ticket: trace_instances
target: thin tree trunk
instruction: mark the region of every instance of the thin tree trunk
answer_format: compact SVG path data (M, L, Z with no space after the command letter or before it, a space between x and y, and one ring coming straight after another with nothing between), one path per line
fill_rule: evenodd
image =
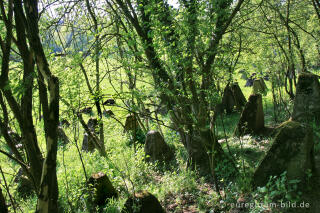
M42 104L47 102L48 109L48 113L44 113L43 115L47 122L45 122L46 138L46 157L43 166L37 207L36 212L43 213L58 212L58 187L56 171L57 146L58 142L59 107L59 81L57 77L53 76L50 70L41 42L39 35L38 22L38 8L37 1L27 0L24 3L27 25L27 30L31 48L34 52L37 66L40 73L47 84L48 90L50 95L48 100L41 100Z
M3 196L1 188L0 189L0 213L8 213L8 209L6 204L4 196Z

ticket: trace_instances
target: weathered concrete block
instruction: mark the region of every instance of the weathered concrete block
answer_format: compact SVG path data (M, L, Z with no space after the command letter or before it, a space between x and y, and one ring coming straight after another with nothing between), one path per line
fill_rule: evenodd
M163 213L165 212L160 203L156 197L150 193L146 191L140 191L136 193L135 194L135 195L128 198L126 202L122 211L122 213Z
M306 125L296 122L292 121L288 121L281 124L278 128L277 133L272 143L272 145L265 156L260 162L254 173L253 180L253 186L264 186L268 181L270 176L279 176L285 171L287 171L287 179L290 180L298 179L303 180L308 170L312 170L314 166L314 155L313 153L314 145L312 129Z
M161 134L157 131L149 131L146 136L145 145L144 149L147 156L149 156L148 160L155 161L157 160L162 161L169 161L174 157L174 153L173 152L170 148L165 142L164 139Z
M262 98L261 94L254 94L249 97L249 98L247 103L244 108L237 126L235 130L235 135L242 136L240 135L251 134L257 134L263 130L264 128L264 115L262 102Z
M298 81L296 89L296 95L294 100L294 104L292 116L292 120L302 122L307 122L315 120L316 122L320 122L320 86L318 76L314 75L310 73L301 73L298 78Z

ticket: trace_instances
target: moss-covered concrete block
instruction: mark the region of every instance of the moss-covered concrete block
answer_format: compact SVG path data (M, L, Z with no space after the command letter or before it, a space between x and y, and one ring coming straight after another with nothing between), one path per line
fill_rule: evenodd
M244 106L246 104L246 100L237 82L229 84L228 83L224 90L224 93L222 99L222 105L224 111L225 109L227 113L231 113L236 107L237 110L241 110Z
M92 174L88 181L89 187L91 192L93 196L93 203L98 206L102 206L106 204L108 199L112 198L116 198L118 197L118 193L117 192L113 186L107 175L101 172L97 172L99 173Z
M146 136L145 145L144 150L148 160L155 161L157 160L162 161L169 161L173 159L174 155L174 153L169 146L164 140L164 139L161 134L157 131L149 131Z
M309 126L293 121L286 121L278 127L277 133L274 139L270 148L267 153L264 157L260 162L254 173L253 178L253 186L264 186L268 181L270 176L279 176L285 171L287 171L287 180L293 180L298 179L303 181L306 174L309 169L312 170L314 165L314 153L313 155L314 144L312 130Z
M296 95L294 100L294 104L292 116L292 120L303 122L307 122L315 120L319 123L320 121L320 84L318 78L318 76L311 73L304 72L299 75L296 90Z
M126 202L122 211L122 213L163 213L165 212L160 203L156 197L150 193L146 191L140 191L136 193L135 194L135 195L128 198Z

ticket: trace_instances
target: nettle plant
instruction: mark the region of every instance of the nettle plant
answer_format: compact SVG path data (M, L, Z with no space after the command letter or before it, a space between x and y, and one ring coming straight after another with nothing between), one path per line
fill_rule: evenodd
M266 185L262 187L258 187L254 198L256 203L262 204L261 203L265 204L264 207L261 207L261 205L257 205L256 204L257 208L262 208L267 207L270 206L270 203L276 203L274 202L280 203L291 202L291 203L295 202L299 202L301 199L302 192L298 189L298 185L301 181L302 180L295 179L291 180L287 180L286 176L287 172L285 171L279 176L270 176L268 183Z

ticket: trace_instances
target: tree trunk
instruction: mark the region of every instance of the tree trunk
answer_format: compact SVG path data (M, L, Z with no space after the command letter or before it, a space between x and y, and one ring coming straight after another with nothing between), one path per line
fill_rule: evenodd
M38 20L38 8L37 1L26 0L24 3L26 16L28 37L31 47L34 52L37 66L39 71L39 75L42 75L47 85L50 96L49 99L41 100L42 105L45 106L43 115L45 120L46 144L46 157L43 165L42 172L39 195L38 198L38 203L36 211L40 213L58 212L58 188L56 170L57 147L58 141L59 108L59 81L57 77L53 76L50 70L41 42L39 35Z
M204 51L198 64L198 70L194 64L196 52L195 39L198 35L199 27L198 21L199 15L196 2L192 1L181 2L186 10L187 31L191 34L187 38L187 54L182 54L179 50L179 35L175 32L169 10L169 6L158 1L156 2L162 4L159 10L155 10L151 13L144 10L151 5L150 1L140 1L137 14L131 2L120 0L115 1L126 17L135 29L142 42L145 55L150 67L155 86L161 88L160 93L160 98L162 102L166 103L168 109L171 109L170 116L175 129L179 132L182 142L189 154L189 165L198 165L204 170L209 168L209 158L207 154L208 149L215 153L214 161L218 160L218 156L222 156L223 151L221 147L212 136L209 126L210 120L210 116L208 92L210 91L213 84L212 77L212 69L220 42L228 27L243 4L244 0L238 0L235 6L231 11L231 5L232 1L220 1L215 4L214 11L217 15L214 29L212 33L213 36L208 45L207 51ZM169 57L178 59L172 65L177 68L177 72L174 76L161 59L161 54L159 55L154 42L157 38L153 36L152 19L152 13L157 14L163 14L159 20L162 25L169 28L169 31L163 35L163 39L167 41L168 55ZM196 78L195 73L200 73ZM206 58L205 62L202 58Z
M17 38L15 42L19 50L21 57L23 61L23 84L25 88L21 101L21 106L18 102L14 96L14 94L11 89L1 89L9 105L20 128L23 139L23 144L27 154L27 160L30 165L30 172L26 172L35 183L35 189L37 193L37 188L40 184L41 176L41 171L43 159L37 140L35 129L33 124L32 113L32 93L33 79L32 75L34 71L34 65L33 56L28 48L26 37L25 28L25 19L21 1L17 0L13 0L14 8L15 28L17 32ZM4 66L8 66L6 59L7 58L3 58L2 62L3 62L1 77L4 77L3 81L5 84L8 80L8 76L9 68ZM10 138L8 136L6 140L9 145L10 143ZM7 31L11 30L7 26ZM10 46L8 50L10 53Z
M38 199L37 212L57 212L58 208L57 199L58 201L58 185L56 171L57 144L58 140L58 133L59 111L59 82L57 78L53 76L49 82L50 98L50 103L48 121L47 125L45 128L52 131L47 131L47 135L46 139L47 145L47 149L46 158L43 165L41 181L39 197Z
M8 213L8 211L5 200L4 196L3 196L1 188L0 189L0 213Z
M223 160L228 160L228 159L221 146L213 136L210 129L200 131L195 131L191 134L185 132L179 131L180 138L188 153L187 167L194 169L198 169L200 172L200 174L211 174L215 169L216 165L223 162Z
M210 166L210 160L214 161L213 165L217 165L220 160L225 159L225 154L221 146L217 141L215 137L210 128L206 127L206 125L201 125L204 127L198 127L196 128L191 125L185 125L185 129L181 127L183 122L180 121L188 119L184 116L187 114L187 110L185 108L184 113L179 113L176 109L170 111L170 117L174 127L178 132L182 143L186 149L188 153L188 157L187 166L192 169L196 168L200 170L201 174L208 174L212 172Z

